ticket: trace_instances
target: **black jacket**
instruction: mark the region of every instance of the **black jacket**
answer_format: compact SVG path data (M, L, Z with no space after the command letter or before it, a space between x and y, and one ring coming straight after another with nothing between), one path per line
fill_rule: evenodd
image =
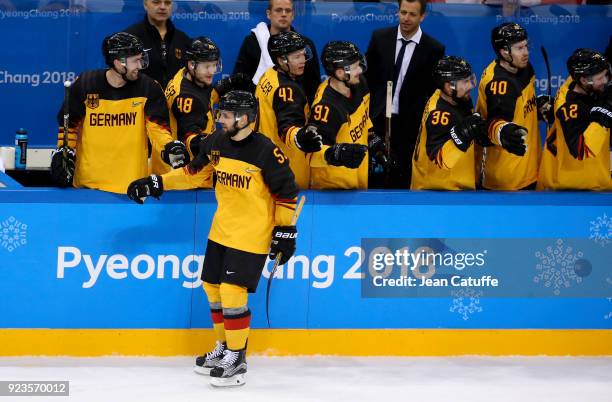
M261 54L261 50L255 34L252 32L245 37L239 52L234 69L233 73L243 73L253 77L255 74L260 61ZM318 56L314 43L308 38L304 37L312 51L314 57L306 63L304 74L301 80L309 103L313 101L317 89L321 81L321 76Z
M183 54L184 50L188 47L191 41L189 37L183 32L175 28L174 24L169 19L167 22L167 33L163 42L158 30L149 22L146 14L144 20L125 29L125 32L131 33L142 40L145 49L150 49L149 54L150 63L148 68L142 71L150 77L157 80L164 89L170 80L171 80L178 70L184 66ZM166 46L165 57L163 57L162 44Z
M399 110L402 129L402 135L406 141L414 143L416 139L425 105L428 99L433 93L435 89L432 76L432 72L436 62L443 57L445 49L443 45L430 36L423 32L420 42L416 46L413 54L400 91ZM370 114L373 120L384 114L384 108L386 104L386 82L392 80L395 61L395 49L397 41L397 25L392 27L380 29L373 32L366 55L368 67L366 74L370 88L371 96L371 109Z

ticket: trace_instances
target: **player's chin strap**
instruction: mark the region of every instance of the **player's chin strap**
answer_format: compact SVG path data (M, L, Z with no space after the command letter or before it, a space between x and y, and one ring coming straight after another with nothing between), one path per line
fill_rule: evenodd
M122 78L125 82L131 81L127 78L127 71L128 73L127 66L127 61L124 57L120 59L120 62L123 67L124 67L125 71L126 72L122 73L115 68L113 64L113 70L117 72Z

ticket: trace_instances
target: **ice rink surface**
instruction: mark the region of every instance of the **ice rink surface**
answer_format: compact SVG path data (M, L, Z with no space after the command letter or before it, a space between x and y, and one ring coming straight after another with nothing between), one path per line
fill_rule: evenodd
M452 357L448 358L332 357L248 357L249 369L246 386L229 389L218 389L210 387L207 377L192 372L193 359L189 357L151 358L112 357L96 358L46 358L38 357L0 358L0 380L34 381L51 380L70 380L70 397L0 397L1 401L81 401L85 402L98 401L112 402L201 401L350 401L485 402L612 402L612 358L540 357Z

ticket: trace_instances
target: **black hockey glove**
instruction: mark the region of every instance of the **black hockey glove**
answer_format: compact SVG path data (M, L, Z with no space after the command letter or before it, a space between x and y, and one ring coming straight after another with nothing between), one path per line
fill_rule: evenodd
M279 266L285 264L293 255L296 249L297 230L295 226L275 226L273 230L272 240L270 249L269 258L273 260L280 254Z
M612 112L606 103L601 105L595 106L590 109L590 120L599 124L604 127L609 129L612 128Z
M74 149L67 147L62 147L55 150L52 156L50 170L52 181L59 187L71 187L74 175L76 162L76 154Z
M161 157L164 162L169 165L173 168L177 168L185 166L189 161L189 156L186 148L184 144L178 140L174 140L166 144L163 151L161 153Z
M502 126L500 134L500 140L502 147L509 152L519 156L523 156L526 152L525 138L527 134L527 129L513 123L507 123Z
M150 176L133 181L128 187L127 192L127 196L132 200L139 204L143 204L146 197L151 195L157 199L163 194L163 181L162 177L154 174L150 175Z
M538 116L539 119L549 124L554 124L554 113L552 99L549 95L540 95L536 97L536 101Z
M335 144L326 150L324 156L327 163L333 166L342 166L353 169L358 168L363 160L368 149L367 146L359 144L339 143L340 144Z
M298 148L303 152L308 153L317 152L321 150L322 144L322 139L321 135L317 132L317 128L311 125L307 125L307 126L300 128L296 135L295 141Z
M486 124L477 112L466 117L459 123L452 127L450 131L451 138L455 144L462 152L466 152L475 138L483 139L481 138L486 137Z
M251 77L243 73L236 73L224 78L217 82L214 88L216 90L220 97L233 90L241 90L249 92L254 93L256 88L253 82Z
M368 149L370 157L370 171L374 173L381 173L385 172L389 168L390 160L386 153L386 146L384 140L382 139L371 130L368 134Z

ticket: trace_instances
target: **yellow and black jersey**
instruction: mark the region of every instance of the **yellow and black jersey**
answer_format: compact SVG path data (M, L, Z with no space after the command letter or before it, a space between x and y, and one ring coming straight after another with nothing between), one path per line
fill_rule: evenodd
M610 130L591 120L589 114L590 110L594 105L594 100L588 95L574 92L575 82L568 80L555 99L555 123L547 138L546 151L553 157L548 165L541 168L550 170L552 165L554 179L546 183L542 188L556 190L612 190L612 182L610 174Z
M289 159L291 169L295 175L299 188L308 189L310 172L308 155L298 149L295 143L295 136L300 128L304 126L309 114L308 101L302 86L298 81L293 80L283 73L279 71L274 67L270 67L260 79L255 92L259 105L259 121L252 126L273 141Z
M218 93L210 86L200 87L190 80L185 78L186 70L182 67L169 83L165 90L166 102L169 110L170 126L173 137L186 145L190 158L193 159L197 152L191 141L198 136L211 134L215 128L215 123L213 115L213 105L218 102ZM151 160L151 172L157 174L164 174L172 169L161 160L161 149L152 151ZM202 186L206 188L212 188L212 167L206 167L211 177Z
M241 141L235 141L221 131L217 131L204 139L201 144L204 148L217 177L215 190L218 206L213 219L209 239L222 245L244 251L259 254L268 254L270 245L272 230L275 225L290 225L295 207L298 189L287 158L277 146L261 133L254 132ZM163 176L164 188L171 189L188 186L197 187L203 178L202 171L195 173L189 171L189 167L171 171Z
M451 137L451 128L462 121L466 117L472 115L472 110L462 110L458 107L451 104L440 96L440 90L436 90L426 105L422 119L420 132L414 152L412 164L412 172L411 189L420 190L475 190L476 181L474 147L472 143L466 151L460 150Z
M557 187L557 163L557 124L554 124L547 129L547 134L541 158L536 189L539 190L549 190ZM562 86L558 89L553 106L553 111L556 111L560 105L558 100L565 97L572 81L571 77L569 77Z
M83 73L73 84L70 91L69 114L69 146L76 147L77 161L73 185L123 194L131 182L148 174L148 147L147 136L155 148L163 149L164 145L172 140L168 124L168 113L163 92L159 84L142 73L136 81L129 81L121 88L113 88L106 79L106 70L96 70ZM58 117L60 132L58 139L58 146L62 145L63 129L63 111L59 110Z
M515 75L499 65L498 61L494 61L484 71L479 85L477 110L488 123L488 136L495 146L487 147L484 153L484 164L483 187L492 190L518 190L534 184L537 180L538 169L541 152L541 142L538 127L537 109L535 93L535 76L533 68L530 64L524 69L519 69ZM501 147L499 135L502 126L508 122L512 122L526 128L528 132L526 139L527 150L524 156L518 156L510 153Z
M323 144L328 146L338 143L355 143L368 146L368 132L373 125L369 117L370 94L365 77L361 75L359 84L352 88L352 96L348 98L331 87L329 78L321 84L316 93L312 106L309 124L316 126L318 131L323 137ZM368 158L367 154L360 166L356 169L332 166L311 168L311 189L368 189Z

